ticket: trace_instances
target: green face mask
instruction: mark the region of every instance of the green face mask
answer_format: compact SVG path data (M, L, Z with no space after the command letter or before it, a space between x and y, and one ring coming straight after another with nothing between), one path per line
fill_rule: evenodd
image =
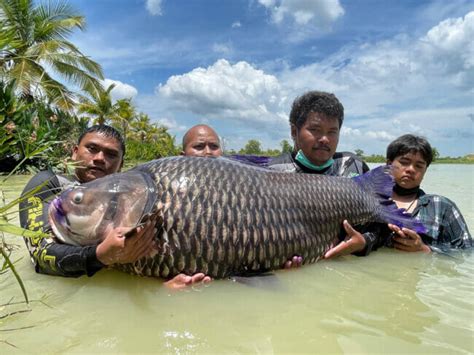
M295 159L300 163L306 167L313 170L318 171L324 170L325 169L332 165L334 161L332 158L328 160L325 164L319 166L314 164L311 162L309 160L304 154L301 149L299 150L296 155Z

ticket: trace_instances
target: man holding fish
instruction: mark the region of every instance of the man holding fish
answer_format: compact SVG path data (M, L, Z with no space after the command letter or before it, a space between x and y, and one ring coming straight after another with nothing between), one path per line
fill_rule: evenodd
M61 191L120 171L122 166L125 149L124 141L120 133L110 126L102 125L89 127L80 137L78 143L73 149L72 160L78 164L75 170L75 176L69 177L54 174L50 171L43 171L32 178L26 186L22 194L27 198L20 203L20 222L22 227L31 230L41 230L51 234L48 218L48 207L51 200ZM155 220L151 220L132 231L122 227L107 229L104 233L103 241L97 245L83 246L68 245L56 242L52 235L48 238L24 238L37 272L46 274L73 277L77 277L85 274L91 276L107 265L131 263L153 252L155 248L153 239L155 234L154 225ZM197 274L191 277L180 274L166 284L172 288L180 288L186 285L202 281L210 281L202 274ZM32 195L27 193L39 187L39 191ZM125 234L131 235L126 239Z

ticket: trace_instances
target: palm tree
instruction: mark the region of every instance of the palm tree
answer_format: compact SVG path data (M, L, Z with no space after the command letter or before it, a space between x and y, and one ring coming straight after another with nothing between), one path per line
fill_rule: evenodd
M35 5L33 0L0 0L0 80L5 81L15 80L17 89L27 98L31 100L38 96L44 96L52 103L66 109L72 109L74 93L52 75L56 74L82 90L92 94L101 86L97 78L102 79L103 75L100 65L85 56L70 42L66 40L75 28L83 30L85 23L84 17L75 12L68 4L61 1Z
M142 143L144 143L147 139L149 135L151 130L150 123L150 119L148 115L143 113L140 113L137 118L132 124L132 132L134 136L135 137Z
M84 114L91 116L91 118L95 118L95 123L99 124L103 124L110 120L114 120L117 114L116 109L112 103L111 92L115 86L115 84L111 84L107 89L99 88L88 96L89 97L81 95L79 98L78 114Z
M125 141L127 138L127 133L131 124L137 119L135 107L131 103L131 99L120 99L115 103L113 109L116 115L111 119L114 120L122 131Z

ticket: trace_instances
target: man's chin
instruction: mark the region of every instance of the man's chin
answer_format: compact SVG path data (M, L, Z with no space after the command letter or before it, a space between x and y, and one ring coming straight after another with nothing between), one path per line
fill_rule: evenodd
M325 151L320 151L322 152L317 152L317 154L312 154L309 158L313 164L320 166L325 164L326 162L332 158L331 154L330 153Z
M86 182L92 181L99 178L103 177L106 175L103 171L95 169L91 169L89 170L88 170L86 175L85 178Z

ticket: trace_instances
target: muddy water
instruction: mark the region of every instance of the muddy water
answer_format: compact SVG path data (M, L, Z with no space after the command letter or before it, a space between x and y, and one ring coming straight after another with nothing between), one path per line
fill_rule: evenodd
M217 281L206 287L195 287L182 292L171 292L163 287L160 280L135 277L106 269L90 278L69 279L35 274L22 241L18 237L7 236L8 241L19 246L12 254L32 301L29 306L13 305L0 308L0 317L12 311L29 310L0 320L0 353L207 353L428 353L465 354L474 352L474 279L474 257L472 253L459 253L452 256L411 254L382 249L364 258L351 256L304 267L298 270L277 272L277 280L267 281L259 287L251 287L229 281ZM430 168L423 185L427 192L437 192L455 200L473 232L474 228L474 166L460 165L435 165ZM0 304L22 300L21 292L14 278L9 274L0 275ZM9 199L18 195L29 177L14 177L1 187Z

